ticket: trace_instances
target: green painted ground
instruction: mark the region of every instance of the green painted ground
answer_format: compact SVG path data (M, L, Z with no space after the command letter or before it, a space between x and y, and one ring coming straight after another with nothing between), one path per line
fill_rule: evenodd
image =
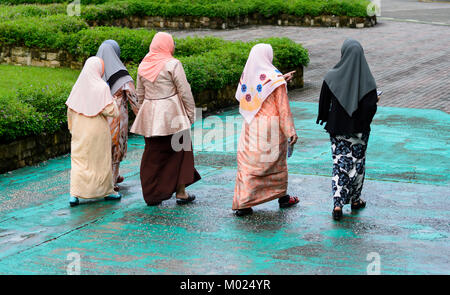
M96 201L70 209L68 199L70 158L66 156L51 160L39 166L20 169L8 174L0 175L0 187L3 193L0 197L0 273L41 274L66 274L67 253L78 252L81 256L81 274L113 273L126 274L146 273L181 274L312 274L365 274L368 263L367 255L372 252L379 253L381 261L381 274L449 274L450 201L448 197L450 153L448 147L450 136L450 116L439 111L387 108L380 108L375 120L367 157L367 176L363 196L368 202L368 207L356 215L345 208L345 218L338 224L331 219L332 202L330 196L331 155L327 135L315 122L316 104L291 102L296 119L296 126L301 139L292 158L288 160L290 174L289 193L301 196L301 202L297 207L284 210L279 209L275 201L256 207L253 216L240 219L233 216L231 209L235 172L235 153L231 151L215 152L202 150L208 147L195 144L197 167L203 178L189 189L199 197L193 205L179 207L171 199L158 208L144 206L139 181L139 163L143 148L143 140L137 136L130 139L128 159L123 163L123 174L127 177L123 187L124 198L119 202Z

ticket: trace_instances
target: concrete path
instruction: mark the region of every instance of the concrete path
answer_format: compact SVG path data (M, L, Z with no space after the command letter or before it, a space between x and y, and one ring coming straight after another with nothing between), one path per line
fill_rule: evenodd
M394 19L399 21L418 22L437 24L446 25L450 25L450 0L444 0L437 1L425 0L420 1L416 0L381 0L381 19Z
M219 122L225 122L225 116L237 116L236 110L227 112L214 119L218 125L211 130L208 121L198 122L194 125L194 136L216 132L216 143L211 146L194 137L197 167L203 179L188 189L199 197L194 204L182 207L176 205L173 199L158 207L147 207L142 199L139 178L139 163L144 147L142 137L132 137L129 143L129 154L122 171L126 178L123 187L124 198L120 202L106 201L90 202L71 209L68 204L70 158L67 156L51 160L37 167L28 167L0 176L0 274L65 274L68 265L67 254L75 252L80 255L82 274L331 274L366 274L368 255L379 255L382 274L445 274L449 272L450 201L448 194L450 183L450 154L448 148L450 137L450 116L439 110L410 110L398 108L380 108L375 120L368 150L367 173L363 196L368 202L368 207L359 213L352 213L346 207L344 220L338 224L331 219L332 202L330 194L331 155L327 135L314 121L317 103L291 102L301 142L288 162L290 172L289 193L300 196L301 202L297 207L280 211L276 202L270 202L257 207L253 216L240 219L233 216L231 209L236 167L235 152L230 149L238 135L227 135ZM228 145L222 145L225 137Z
M366 57L377 82L378 88L384 91L381 105L399 107L439 109L450 113L450 26L443 26L382 20L373 28L360 29L340 28L318 28L265 26L241 28L227 31L208 30L190 31L178 31L172 32L175 36L182 37L190 35L212 35L231 40L240 40L245 41L274 36L281 37L287 37L303 45L309 52L311 62L304 72L305 88L289 93L292 100L317 102L324 75L331 68L339 61L341 46L345 39L350 37L359 40L362 44L366 53Z

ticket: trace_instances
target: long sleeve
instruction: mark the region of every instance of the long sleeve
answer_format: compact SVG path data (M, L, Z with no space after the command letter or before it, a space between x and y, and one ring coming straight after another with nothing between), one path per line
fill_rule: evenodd
M177 92L183 103L187 113L189 119L191 124L193 124L195 119L195 102L192 94L190 85L186 77L185 72L182 66L181 62L178 61L175 67L172 75L174 83L177 89Z
M280 118L280 127L284 135L288 138L293 137L291 136L296 135L296 131L291 111L287 94L286 87L284 86L280 86L275 90L276 100L277 105Z
M136 116L139 111L140 105L138 97L136 91L132 82L129 82L128 85L128 89L124 90L128 101L130 104L132 111Z
M68 107L67 112L67 118L68 128L71 134L72 130L72 112Z
M319 107L317 121L316 119L316 124L318 124L322 125L323 123L328 121L330 107L331 99L330 90L324 80L322 85L319 102Z
M143 83L142 83L140 75L138 73L137 79L136 94L138 99L138 103L140 106L142 105L145 98L145 89Z
M116 102L112 101L114 102L111 104L110 104L104 108L101 114L106 117L118 117L119 115L119 110L117 106Z

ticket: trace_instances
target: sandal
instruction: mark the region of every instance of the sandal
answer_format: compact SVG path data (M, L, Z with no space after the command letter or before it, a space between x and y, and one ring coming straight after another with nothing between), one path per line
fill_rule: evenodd
M151 203L147 203L147 206L157 206L161 204L163 202L159 201L161 202Z
M250 207L251 208L238 209L235 211L235 215L241 217L247 215L251 215L253 213L253 209Z
M79 205L80 202L79 201L78 197L70 196L69 201L70 206L73 207Z
M117 178L116 183L122 183L124 181L124 177L119 175Z
M366 204L366 202L364 200L360 199L356 202L353 202L351 205L351 209L356 210L358 209L365 208Z
M188 194L188 198L182 199L177 199L177 204L182 205L184 205L190 203L196 199L195 195L192 195Z
M299 198L295 196L293 196L287 195L278 199L280 208L287 208L292 206L298 203L299 203Z
M109 196L104 197L104 200L120 200L122 196L119 192L117 195L113 194L107 195Z
M336 209L337 208L333 209L332 214L334 220L338 221L342 218L343 214L342 211L342 207L340 210L336 210Z

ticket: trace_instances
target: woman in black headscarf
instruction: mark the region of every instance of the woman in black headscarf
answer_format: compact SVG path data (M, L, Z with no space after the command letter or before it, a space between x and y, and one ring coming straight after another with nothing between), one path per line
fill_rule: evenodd
M321 90L317 123L322 125L326 121L325 129L330 135L332 150L333 166L332 189L334 201L334 208L332 213L334 220L340 220L342 216L342 207L346 204L351 203L351 209L359 209L365 207L366 202L360 198L365 174L365 155L370 132L370 125L376 112L378 99L375 80L372 75L364 55L363 48L357 40L347 39L341 49L341 59L338 64L326 74Z
M106 40L100 46L96 55L104 60L104 74L102 78L109 85L111 93L119 109L120 115L116 118L112 118L108 119L110 125L112 142L112 171L114 183L114 190L119 192L119 187L117 184L123 181L124 177L119 175L119 169L120 163L126 155L127 150L128 130L128 104L129 102L133 112L137 114L139 110L139 105L133 80L126 68L120 59L120 48L117 42L113 40Z

